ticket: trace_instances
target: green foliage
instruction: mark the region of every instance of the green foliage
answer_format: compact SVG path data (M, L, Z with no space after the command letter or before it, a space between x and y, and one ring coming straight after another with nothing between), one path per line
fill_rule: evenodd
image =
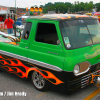
M92 3L88 3L85 7L85 10L91 12L93 8L93 4Z
M93 5L93 1L88 2L90 3L84 2L86 3L83 2L75 1L74 4L72 4L69 2L64 2L66 3L62 2L58 2L52 3L50 2L44 5L44 7L42 4L43 10L43 12L46 13L49 11L55 11L56 13L60 12L61 13L74 13L80 11L84 11L91 12L95 5L97 6L97 10L100 11L100 3L94 4Z
M97 11L100 11L100 3L98 3L97 7Z

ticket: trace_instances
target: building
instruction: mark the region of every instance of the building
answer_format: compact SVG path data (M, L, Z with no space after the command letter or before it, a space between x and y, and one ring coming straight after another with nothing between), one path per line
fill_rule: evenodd
M18 8L18 6L15 10L15 7L10 7L10 13L16 13L17 15L21 15L26 14L26 8Z
M3 30L1 29L6 29L8 27L4 26L4 22L10 12L10 7L8 7L0 5L0 17L4 18L0 20L0 29Z

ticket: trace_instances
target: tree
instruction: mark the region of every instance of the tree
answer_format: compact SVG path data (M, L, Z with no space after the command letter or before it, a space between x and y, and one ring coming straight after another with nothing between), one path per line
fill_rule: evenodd
M93 4L93 1L88 2L92 4Z
M93 4L91 3L86 3L85 10L90 12L90 10L91 12L93 8Z
M56 12L57 14L59 10L61 14L62 13L64 12L67 13L69 12L67 11L71 12L76 13L74 12L85 11L90 11L88 12L92 11L94 3L93 5L93 1L88 2L90 3L84 2L86 3L82 2L76 1L74 2L76 3L72 4L69 2L64 2L66 3L62 2L55 2L54 4L50 2L46 4L44 4L46 5L42 7L44 8L43 11L45 13L49 12L48 11L48 10L53 11L55 10ZM98 7L98 11L100 6L100 4Z
M98 3L97 7L97 11L100 11L100 3Z

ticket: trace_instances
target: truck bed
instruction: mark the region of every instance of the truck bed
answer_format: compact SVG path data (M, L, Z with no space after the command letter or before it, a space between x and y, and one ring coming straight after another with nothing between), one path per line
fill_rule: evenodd
M0 42L2 42L14 45L19 45L19 43L20 43L18 38L12 35L7 34L0 31Z

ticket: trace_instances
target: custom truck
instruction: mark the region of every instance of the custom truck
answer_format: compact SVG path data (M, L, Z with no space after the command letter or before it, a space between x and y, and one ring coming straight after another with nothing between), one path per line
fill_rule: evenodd
M60 89L65 90L69 93L70 93L79 88L83 88L92 83L99 86L98 84L100 77L99 79L100 67L100 25L97 18L85 15L62 14L50 14L52 15L34 16L28 17L26 20L26 24L23 33L21 37L17 37L6 34L0 32L0 70L4 70L10 73L15 74L21 78L31 78L33 84L36 89L42 91L46 90L48 87L53 86L59 87Z

